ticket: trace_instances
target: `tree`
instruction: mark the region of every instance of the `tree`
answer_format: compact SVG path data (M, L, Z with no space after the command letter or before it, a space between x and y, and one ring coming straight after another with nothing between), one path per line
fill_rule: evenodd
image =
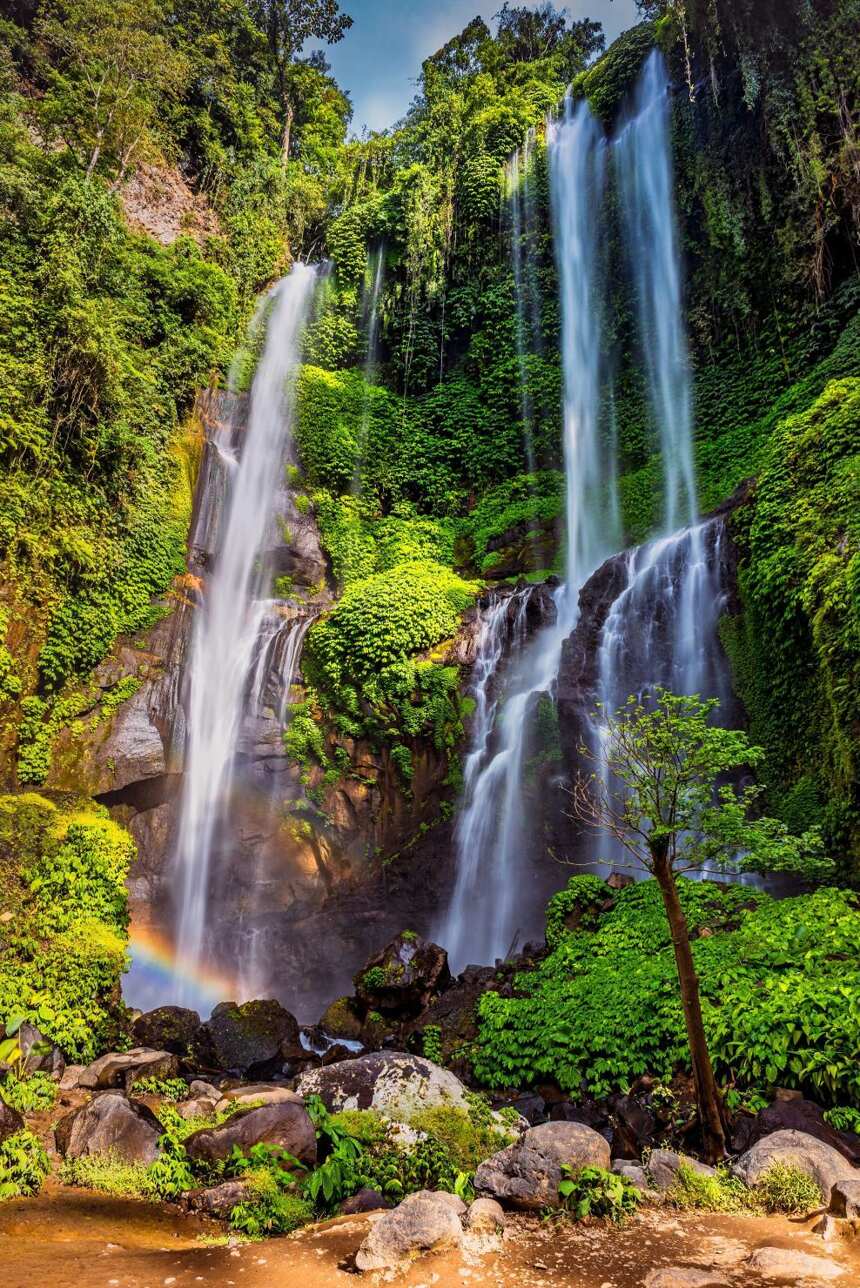
M585 67L592 57L605 47L601 24L588 19L569 23L566 9L557 10L551 0L546 1L534 8L504 4L498 15L496 38L498 48L504 59L510 62L532 62L553 57L559 58L568 79Z
M651 873L659 885L671 933L689 1046L705 1155L713 1163L725 1155L724 1109L713 1071L702 1019L699 986L686 918L679 897L676 877L692 870L722 870L733 860L744 870L797 872L814 879L830 874L834 865L822 857L820 837L814 830L796 838L779 820L753 814L762 787L737 785L738 776L761 762L764 753L742 731L719 728L709 720L718 703L674 694L658 687L649 706L633 697L614 716L599 715L605 732L596 750L581 747L581 755L594 772L578 777L572 792L574 817L593 829L608 832L629 852L636 866Z
M352 17L341 12L338 0L251 0L251 10L255 20L266 34L272 56L276 64L279 87L284 107L283 154L285 160L289 157L291 132L297 109L297 103L292 92L289 69L309 39L319 39L331 44L339 42L352 25Z
M48 88L42 104L42 116L48 126L59 134L91 178L99 163L108 159L122 175L145 148L167 101L180 95L187 76L187 60L170 46L160 29L162 13L154 0L58 0L46 8L37 23L38 35L52 62L47 71Z

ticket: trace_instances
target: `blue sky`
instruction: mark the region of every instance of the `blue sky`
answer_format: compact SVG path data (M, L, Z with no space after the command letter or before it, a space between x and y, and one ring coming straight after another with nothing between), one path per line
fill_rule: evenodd
M342 42L326 51L339 85L350 93L354 107L353 130L359 134L364 126L381 130L393 124L404 114L415 93L415 84L422 60L434 52L479 14L489 22L501 7L502 0L341 0L341 7L353 17L355 23ZM570 15L579 18L587 16L602 22L608 41L638 21L635 0L565 0ZM534 7L540 0L514 0Z

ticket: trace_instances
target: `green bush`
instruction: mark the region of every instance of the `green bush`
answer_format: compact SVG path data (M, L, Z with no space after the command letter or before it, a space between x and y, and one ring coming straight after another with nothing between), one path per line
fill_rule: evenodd
M37 1137L30 1131L25 1129L13 1134L0 1143L0 1200L37 1195L49 1170L48 1157Z
M595 1166L574 1169L563 1164L561 1168L562 1176L558 1189L560 1203L579 1220L591 1217L608 1217L618 1225L635 1210L641 1200L641 1193L628 1178Z
M755 1197L766 1212L793 1215L805 1215L821 1207L824 1201L819 1186L809 1175L795 1167L775 1162L762 1176L755 1187Z
M0 960L0 1017L21 1016L31 1021L69 1057L87 1061L120 1039L124 1010L119 999L119 982L126 965L128 914L125 882L134 853L133 840L101 807L89 804L78 812L73 807L63 809L36 794L0 797L0 867L3 871L5 905L14 916L2 927L3 954Z
M666 1200L674 1207L684 1210L698 1210L722 1212L737 1212L755 1208L756 1202L751 1192L742 1182L731 1176L725 1168L717 1168L715 1176L704 1175L682 1161L674 1180L666 1194Z
M56 1101L58 1093L58 1085L48 1074L38 1071L32 1074L21 1077L12 1072L8 1072L0 1087L0 1098L13 1109L22 1114L41 1111L51 1108Z
M860 914L850 891L831 889L777 901L749 887L680 880L680 895L690 926L707 1036L718 1075L738 1086L780 1085L800 1088L821 1101L860 1102L860 1080L853 1056L855 964L860 946ZM507 999L490 992L479 1000L479 1037L474 1060L475 1075L488 1086L522 1086L548 1077L573 1094L604 1095L627 1088L645 1072L668 1084L677 1069L687 1067L689 1058L669 931L655 881L647 880L617 892L593 930L558 928L554 948L536 970L516 976L516 996ZM581 877L570 883L575 892Z

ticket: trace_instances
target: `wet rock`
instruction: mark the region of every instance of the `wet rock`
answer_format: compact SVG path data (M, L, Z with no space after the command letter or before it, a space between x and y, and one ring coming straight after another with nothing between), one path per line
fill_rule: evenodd
M834 1186L831 1192L831 1210L836 1216L851 1219L860 1218L860 1175L855 1179L846 1179L838 1181Z
M422 1109L442 1105L468 1109L466 1088L452 1073L422 1058L404 1052L372 1052L332 1066L306 1071L299 1080L297 1088L300 1095L319 1094L330 1111L345 1109L373 1109L392 1119L409 1120Z
M558 1203L558 1186L562 1178L561 1166L566 1165L574 1169L593 1165L608 1169L610 1164L610 1149L604 1138L584 1124L551 1122L529 1129L518 1143L498 1152L478 1167L474 1183L478 1193L524 1209L538 1209Z
M217 1163L227 1158L236 1145L245 1153L255 1144L264 1143L279 1146L309 1167L315 1166L317 1156L315 1132L310 1118L302 1103L294 1101L283 1102L238 1111L226 1123L214 1128L206 1128L192 1134L186 1141L186 1150L191 1159L206 1163Z
M462 1228L459 1218L440 1194L423 1194L411 1196L392 1211L384 1213L375 1223L361 1245L356 1256L356 1264L359 1270L366 1271L398 1270L420 1253L458 1246L462 1241Z
M507 1220L504 1211L498 1202L489 1198L476 1198L469 1207L466 1219L466 1227L474 1233L486 1234L491 1233L497 1233L505 1227Z
M27 1074L43 1072L56 1077L62 1077L65 1069L65 1060L59 1048L43 1035L39 1029L25 1021L20 1027L17 1034L18 1044L23 1057L22 1064L23 1071Z
M321 1060L322 1066L327 1066L351 1059L356 1058L357 1053L344 1045L340 1043L334 1043L324 1053Z
M421 938L412 932L405 931L398 935L384 948L369 959L364 968L355 977L356 995L361 1005L384 1015L414 1016L427 1006L432 996L444 990L451 980L446 951L439 946Z
M354 1215L381 1210L390 1210L392 1206L380 1192L368 1187L363 1187L340 1205L339 1211L341 1215Z
M147 1106L134 1100L129 1100L120 1091L107 1091L94 1097L86 1104L64 1116L56 1125L55 1138L57 1149L65 1157L70 1159L109 1153L124 1163L152 1163L158 1155L158 1141L163 1131L161 1123Z
M682 1165L702 1176L716 1176L715 1169L704 1164L693 1158L666 1149L658 1149L651 1153L646 1170L653 1186L662 1191L668 1190L674 1183Z
M279 1073L284 1063L298 1051L305 1055L300 1042L299 1026L294 1016L275 1000L259 1000L240 1004L227 1002L217 1005L209 1020L201 1027L195 1040L195 1047L203 1059L211 1061L211 1067L233 1072L240 1076L265 1077Z
M341 997L330 1004L319 1021L318 1029L332 1037L338 1037L356 1040L360 1038L363 1022L362 1018L355 1012L351 997Z
M135 1020L132 1030L135 1040L143 1047L160 1049L184 1058L189 1055L194 1037L201 1025L200 1017L196 1011L176 1006L163 1006L142 1014Z
M798 1250L773 1247L763 1247L753 1252L746 1262L747 1267L766 1279L781 1280L791 1284L807 1280L818 1282L835 1280L846 1273L845 1268L832 1260L807 1254Z
M303 1099L294 1091L284 1086L265 1083L258 1084L245 1084L224 1090L215 1104L215 1112L222 1111L233 1105L264 1105L290 1102L302 1105Z
M694 1267L672 1266L656 1268L650 1271L644 1281L644 1288L729 1288L729 1281L718 1272Z
M514 1108L528 1123L530 1127L546 1121L548 1116L546 1105L542 1097L534 1094L526 1094L497 1103L497 1108Z
M206 1189L190 1191L184 1196L184 1205L193 1211L198 1211L219 1219L227 1219L234 1207L253 1198L253 1187L247 1182L232 1180Z
M781 1130L793 1130L803 1132L822 1141L842 1154L855 1166L860 1165L860 1136L854 1133L836 1131L824 1118L824 1111L821 1106L798 1095L788 1097L784 1094L756 1115L742 1117L736 1125L732 1140L732 1149L738 1153L745 1152L760 1139Z
M9 1106L0 1097L0 1144L4 1141L22 1129L25 1125L23 1117L15 1110Z
M173 1053L142 1048L135 1048L125 1053L113 1052L100 1057L89 1065L78 1078L77 1084L80 1089L97 1090L122 1087L128 1090L138 1078L153 1077L163 1079L175 1077L178 1072L178 1059Z
M825 1205L829 1207L834 1186L840 1182L858 1180L858 1173L837 1150L807 1133L785 1130L776 1132L761 1139L734 1164L734 1172L749 1186L755 1186L770 1168L777 1163L794 1167L811 1177L819 1185Z
M560 1100L551 1106L549 1112L550 1120L556 1122L570 1122L581 1123L601 1133L611 1144L612 1132L607 1112L599 1106L591 1103L575 1104L567 1100Z
M612 1147L614 1155L627 1158L639 1158L644 1148L653 1145L657 1128L657 1120L654 1114L633 1095L620 1095L611 1097L609 1104L614 1120L614 1126Z

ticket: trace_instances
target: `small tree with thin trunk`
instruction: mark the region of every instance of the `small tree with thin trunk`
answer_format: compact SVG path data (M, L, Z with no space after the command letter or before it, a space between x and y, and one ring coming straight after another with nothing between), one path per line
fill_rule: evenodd
M677 877L687 872L724 873L729 862L744 870L797 872L818 879L832 872L832 864L821 856L821 841L814 829L800 837L790 835L783 822L753 813L761 787L736 785L738 775L762 762L763 750L750 744L745 732L717 727L709 719L718 703L656 689L649 704L632 697L615 715L599 714L604 733L596 750L583 746L580 753L593 772L580 775L572 790L573 816L590 828L610 834L627 850L633 866L653 874L661 891L673 945L687 1033L705 1156L713 1163L725 1155L725 1121L723 1104L713 1071L703 1021L698 981L687 921L679 895Z

